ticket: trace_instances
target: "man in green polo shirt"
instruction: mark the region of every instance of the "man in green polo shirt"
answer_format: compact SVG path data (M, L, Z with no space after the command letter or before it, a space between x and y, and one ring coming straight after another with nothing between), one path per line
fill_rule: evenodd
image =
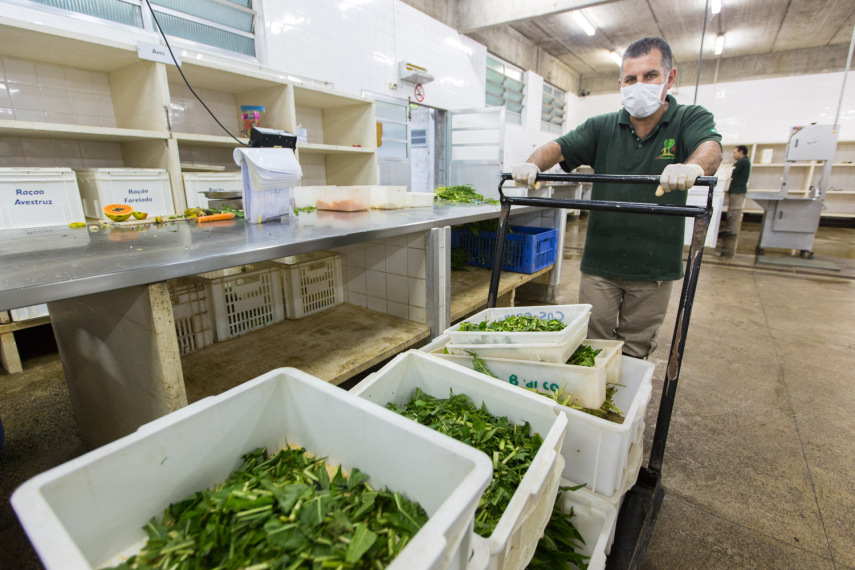
M743 216L743 208L746 197L748 180L750 175L751 165L748 155L748 147L739 144L733 151L734 165L728 190L728 205L726 225L726 229L718 233L720 237L737 237Z
M670 192L689 189L700 175L714 175L721 161L721 137L716 130L712 114L700 106L680 105L667 91L677 79L670 48L661 38L648 37L633 42L624 53L619 82L623 107L621 111L590 118L574 130L536 150L526 162L513 168L513 178L518 184L533 185L537 174L559 163L563 170L569 171L580 165L591 165L598 174L659 175L664 195L658 197L650 186L609 183L595 183L591 199L678 205L686 205L686 192ZM585 247L581 264L580 303L592 304L588 337L624 340L624 354L645 359L656 348L655 337L666 313L673 281L683 277L682 252L685 220L679 217L591 211L588 220Z

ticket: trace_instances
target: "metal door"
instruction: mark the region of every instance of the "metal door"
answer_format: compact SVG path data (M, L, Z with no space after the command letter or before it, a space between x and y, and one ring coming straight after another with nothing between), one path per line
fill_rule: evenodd
M472 184L477 192L489 197L498 197L498 187L503 160L504 143L505 107L488 107L484 108L450 111L447 130L448 185Z

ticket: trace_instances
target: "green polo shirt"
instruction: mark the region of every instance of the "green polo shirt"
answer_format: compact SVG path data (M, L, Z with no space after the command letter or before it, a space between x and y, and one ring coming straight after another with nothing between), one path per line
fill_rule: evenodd
M669 107L658 125L642 140L637 137L626 110L593 117L582 123L579 127L555 140L561 147L564 160L560 165L567 172L581 165L591 165L597 174L660 175L667 164L684 163L701 143L711 140L721 143L721 135L716 131L713 115L702 106L678 104L672 96L667 95ZM581 266L582 272L614 279L634 281L664 281L680 279L683 275L682 255L685 218L668 216L592 211L588 219L586 240ZM594 183L591 199L677 205L686 205L687 192L675 191L656 198L654 186L610 183Z
M735 162L731 176L731 180L728 192L732 194L747 194L747 185L750 173L751 165L748 156L745 156Z

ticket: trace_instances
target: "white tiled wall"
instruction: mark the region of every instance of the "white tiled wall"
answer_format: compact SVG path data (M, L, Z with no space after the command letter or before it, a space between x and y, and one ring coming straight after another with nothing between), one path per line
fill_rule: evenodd
M426 323L426 285L425 232L411 234L367 242L333 249L342 255L346 296L346 301L352 304L406 319Z
M107 74L7 57L0 59L0 119L109 127L116 127L115 117Z
M813 123L830 123L834 120L843 80L843 73L829 73L805 76L752 80L700 86L698 103L706 107L715 115L718 130L722 133L724 144L736 144L756 142L786 142L791 127ZM572 128L591 116L620 109L620 94L615 93L577 98L574 115L576 122L567 126ZM840 122L840 140L855 140L855 77L850 75L844 97ZM679 103L692 104L694 97L694 85L680 87L675 95Z
M398 75L398 62L404 59L425 67L436 78L425 86L425 104L446 109L457 109L483 106L487 48L398 0L293 0L289 2L263 0L264 22L268 63L273 67L295 75L330 81L336 90L357 94L364 90L405 99L413 96L414 84L400 82ZM389 84L395 82L400 86L397 90L390 89Z
M170 96L169 113L170 123L173 131L198 134L217 135L223 135L222 130L185 85L177 83L169 83ZM230 132L237 134L240 130L239 111L234 94L225 92L195 88L194 89L214 114Z
M120 143L93 141L72 141L8 137L0 137L0 167L47 167L92 168L124 167Z
M324 144L323 125L323 120L322 111L319 109L300 106L295 106L295 112L298 124L307 130L307 143Z
M300 163L302 170L302 174L301 184L304 186L321 186L326 185L326 179L325 156L320 154L301 153L300 158Z
M180 162L184 164L207 165L212 165L223 166L227 170L239 170L240 168L234 161L233 154L233 150L229 148L203 147L186 144L182 143L179 147L179 154Z

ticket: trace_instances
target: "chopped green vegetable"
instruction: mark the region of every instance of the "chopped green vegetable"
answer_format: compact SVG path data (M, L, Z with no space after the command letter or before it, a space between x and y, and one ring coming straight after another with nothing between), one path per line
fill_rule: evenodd
M566 364L571 365L593 367L595 366L595 357L602 352L602 349L593 350L591 346L585 345L580 345L566 363Z
M230 208L229 206L224 205L220 208L210 208L211 213L234 213L236 218L245 218L244 210Z
M494 378L498 379L498 377L490 371L485 362L482 358L478 357L478 355L472 352L466 351L473 359L473 369L476 371Z
M556 501L550 520L538 545L534 555L527 568L531 570L553 570L567 568L567 564L572 564L581 570L587 569L588 565L587 561L590 557L577 552L585 543L584 539L572 523L572 519L575 515L571 507L569 514L564 512L559 507L560 501ZM581 485L574 487L559 487L558 499L564 492L577 490L585 486Z
M309 213L314 212L318 209L317 208L313 206L304 206L306 207L296 208L294 210L296 215L299 215L301 213Z
M467 260L468 262L468 255L467 251L462 249L456 248L451 248L451 271L460 271L468 269Z
M143 527L149 539L142 551L116 567L121 570L140 569L189 570L203 568L236 569L342 568L366 570L385 567L400 553L427 520L424 509L397 493L376 490L367 485L367 475L354 468L346 478L339 467L332 471L323 459L312 457L303 449L284 449L271 458L262 447L243 456L243 463L225 482L210 489L198 492L168 507L159 523L154 517Z
M435 199L453 202L481 204L499 204L498 200L486 198L475 191L471 184L461 185L435 188Z
M476 448L492 458L494 471L492 481L483 495L476 511L475 532L484 537L490 537L542 443L541 435L532 432L530 424L515 425L506 417L493 417L483 405L478 409L465 394L452 395L447 399L434 398L417 388L407 404L401 410L393 403L386 404L388 408L411 419Z
M545 321L535 316L529 315L511 315L500 321L488 322L486 318L481 323L461 322L459 330L465 332L478 331L501 332L555 332L563 330L567 325L558 319L552 319Z

